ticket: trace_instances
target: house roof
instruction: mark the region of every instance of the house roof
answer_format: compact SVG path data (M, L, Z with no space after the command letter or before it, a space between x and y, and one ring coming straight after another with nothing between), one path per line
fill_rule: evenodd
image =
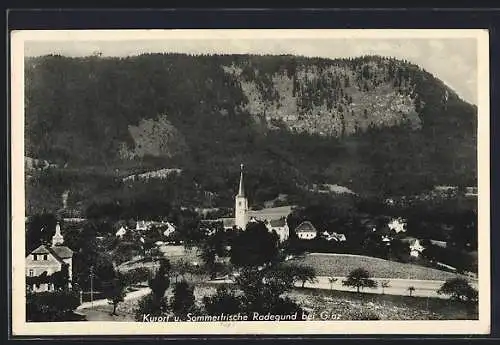
M316 233L317 231L310 221L303 221L295 230L295 232L298 233L312 232Z
M30 253L31 254L49 254L50 252L45 245L42 244Z
M30 255L33 254L50 254L55 257L58 261L63 262L63 259L70 258L73 256L73 251L69 248L65 246L56 246L50 247L46 245L42 244L30 253Z
M430 240L430 243L437 246L442 247L447 247L447 243L446 241Z
M63 259L67 258L71 258L73 255L73 251L69 248L65 246L54 246L49 248L49 250L51 250L59 257Z

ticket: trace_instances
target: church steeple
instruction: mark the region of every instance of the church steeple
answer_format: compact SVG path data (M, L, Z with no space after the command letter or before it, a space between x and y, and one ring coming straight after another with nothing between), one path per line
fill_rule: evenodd
M64 239L61 233L60 225L61 224L57 223L54 236L52 238L52 246L60 245L64 243Z
M245 198L243 179L243 164L240 165L241 170L240 175L239 191L235 198L235 223L236 227L240 229L245 230L248 222L248 201L246 197Z
M243 172L244 166L242 163L240 166L241 171L240 172L240 176L239 189L238 196L240 197L244 197L245 195L244 191L243 176Z

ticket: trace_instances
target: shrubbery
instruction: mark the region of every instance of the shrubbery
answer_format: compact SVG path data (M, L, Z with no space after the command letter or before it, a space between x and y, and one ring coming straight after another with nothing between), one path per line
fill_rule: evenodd
M73 312L79 305L79 294L75 291L57 291L55 292L50 292L28 293L26 297L26 315L27 321L39 322L72 321L74 318Z
M147 282L150 277L150 270L146 268L138 267L140 268L135 268L125 272L122 274L127 286L129 286L145 282Z
M438 294L449 295L450 299L465 302L477 302L478 298L478 291L472 287L466 279L462 278L455 278L446 281L441 287L438 291Z

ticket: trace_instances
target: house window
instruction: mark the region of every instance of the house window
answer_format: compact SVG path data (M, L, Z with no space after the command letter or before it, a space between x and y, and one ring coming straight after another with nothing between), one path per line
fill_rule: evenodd
M43 256L43 260L47 260L47 254L44 254Z
M36 261L38 260L36 259L38 259L36 254L33 255L33 260Z
M34 276L34 272L33 269L29 269L29 276L32 277Z

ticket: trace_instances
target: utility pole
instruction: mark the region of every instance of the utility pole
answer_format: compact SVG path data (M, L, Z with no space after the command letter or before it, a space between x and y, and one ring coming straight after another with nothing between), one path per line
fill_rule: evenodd
M93 272L94 267L92 265L90 268L90 293L91 305L91 309L93 309L93 286L94 270Z

